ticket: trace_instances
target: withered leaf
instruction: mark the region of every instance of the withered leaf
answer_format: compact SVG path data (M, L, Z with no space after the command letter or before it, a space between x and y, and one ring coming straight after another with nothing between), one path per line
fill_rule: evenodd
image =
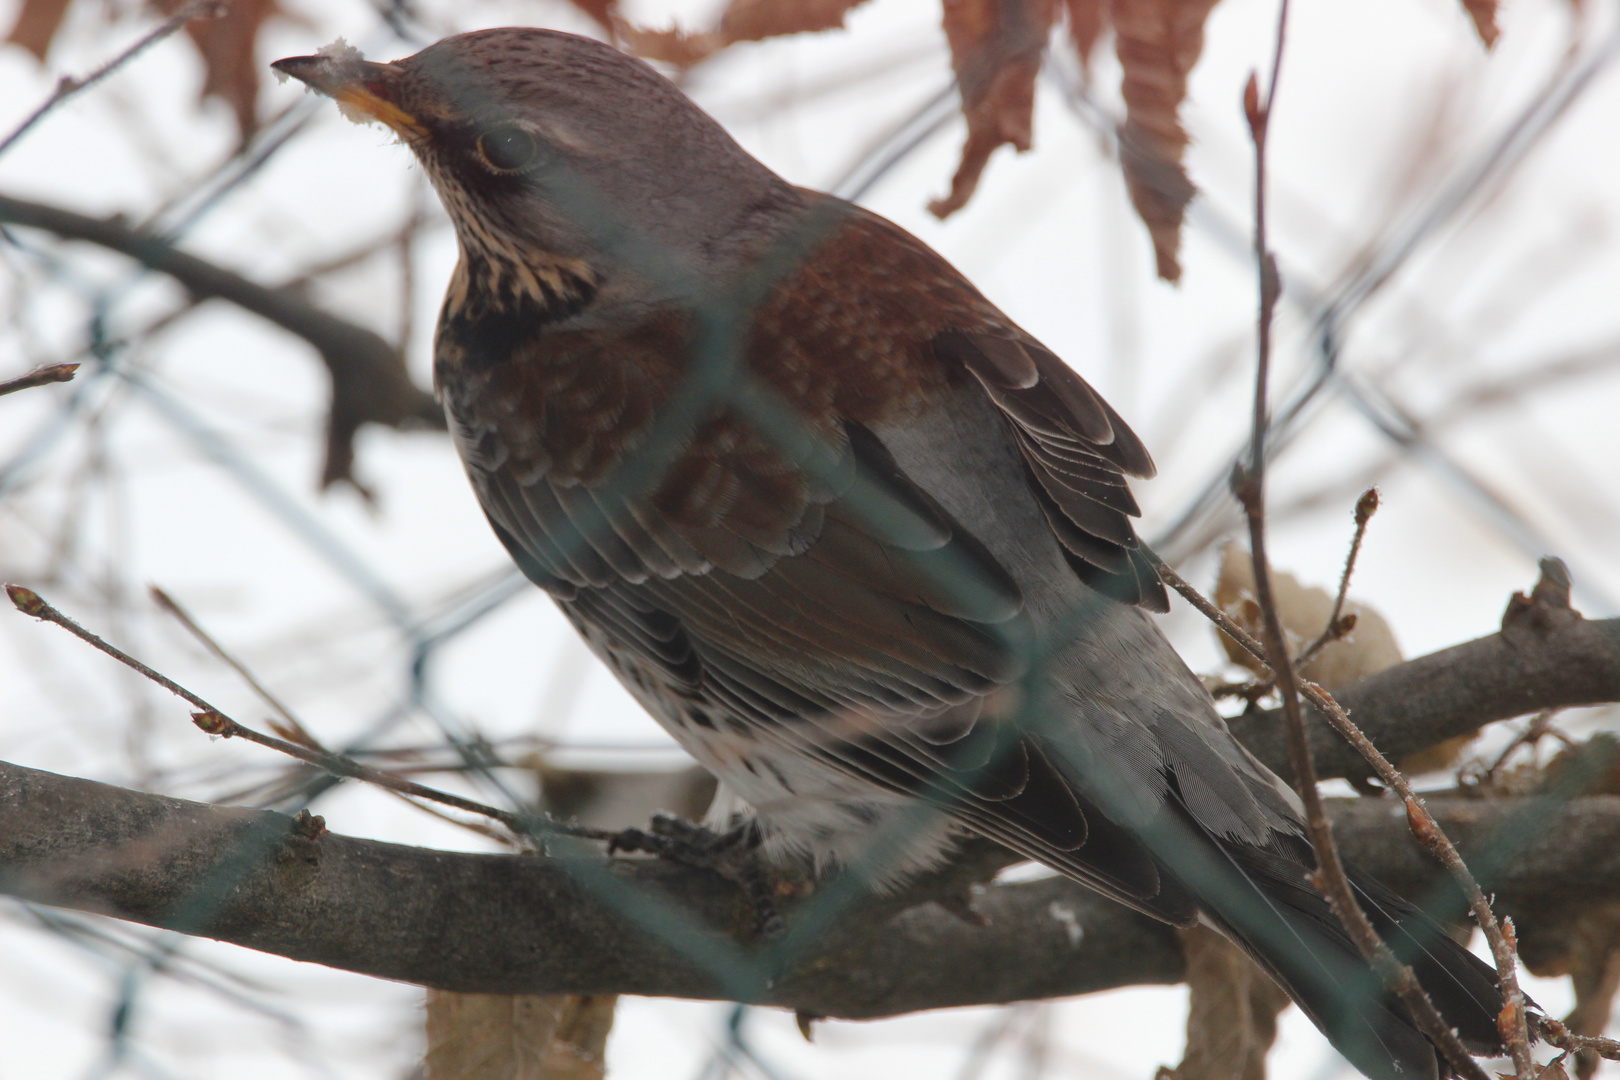
M1536 1075L1536 1080L1568 1080L1568 1076L1563 1066L1563 1055L1560 1055L1541 1068Z
M1024 152L1031 147L1034 85L1041 63L1044 46L1057 14L1057 0L943 0L944 25L969 133L948 195L929 204L928 209L942 219L964 206L973 194L992 151L1007 143Z
M1389 623L1380 613L1363 602L1349 598L1344 611L1354 616L1353 631L1327 643L1298 671L1302 677L1320 684L1331 692L1400 663L1404 658ZM1303 584L1293 574L1272 568L1272 590L1290 652L1296 656L1321 634L1332 612L1334 596L1322 588ZM1214 593L1215 603L1241 627L1259 639L1264 636L1261 612L1256 600L1251 555L1234 542L1222 548L1219 574ZM1472 731L1405 757L1396 764L1407 773L1431 772L1451 767L1473 737ZM1270 669L1219 630L1215 631L1229 660L1268 680Z
M1196 191L1181 164L1188 137L1177 116L1187 88L1187 77L1202 51L1204 25L1217 0L1115 0L1111 9L1116 51L1123 68L1123 92L1127 116L1120 132L1120 155L1132 202L1148 230L1154 246L1158 275L1169 282L1179 280L1181 270L1178 257L1181 227L1186 208Z
M572 5L589 17L605 30L614 31L620 18L618 0L571 0Z
M1462 0L1463 7L1472 20L1479 37L1487 49L1493 46L1499 35L1496 19L1498 4L1497 0Z
M753 41L802 32L815 32L843 28L846 13L866 0L732 0L720 20L720 33L730 42Z
M615 29L636 55L686 68L733 44L795 34L843 28L846 13L866 0L730 0L715 29L706 31L650 30L619 22ZM598 0L594 6L614 8Z
M616 996L557 995L553 996L460 994L429 989L426 1006L427 1050L424 1063L427 1080L602 1080L605 1073L605 1043L611 1029Z
M1388 621L1378 612L1359 600L1349 599L1344 610L1356 615L1353 633L1325 644L1301 670L1301 675L1333 691L1402 662L1403 656ZM1321 634L1332 614L1334 596L1323 588L1302 584L1293 574L1272 568L1272 590L1290 651L1296 655ZM1217 605L1246 630L1258 637L1264 636L1255 591L1252 558L1239 544L1229 543L1221 550L1221 563L1214 597ZM1229 660L1267 678L1270 671L1234 641L1216 631Z
M1607 1027L1620 986L1620 903L1597 903L1585 909L1554 938L1563 938L1564 953L1551 963L1544 957L1535 974L1569 974L1577 1005L1563 1020L1570 1031L1580 1035L1602 1035ZM1601 1063L1600 1056L1589 1047L1573 1054L1576 1080L1592 1080ZM1548 1080L1566 1080L1562 1076Z
M1597 732L1585 741L1566 745L1546 765L1541 787L1543 792L1556 797L1568 798L1573 796L1620 795L1620 739L1610 732Z
M6 39L7 44L16 44L26 49L43 62L63 19L70 0L25 0Z
M674 27L666 29L649 29L622 22L616 28L619 38L630 51L641 58L671 64L682 68L691 67L726 46L719 33L712 31L689 31Z
M1173 283L1180 278L1179 247L1185 209L1196 193L1182 162L1189 139L1177 116L1190 72L1201 54L1204 25L1217 0L943 0L943 20L969 131L947 196L930 202L928 210L943 219L969 202L993 151L1006 144L1024 152L1031 146L1034 87L1047 37L1060 9L1065 13L1070 41L1087 70L1100 38L1111 22L1122 67L1126 118L1120 130L1120 155L1130 197L1153 242L1158 276ZM617 0L573 0L602 25L610 25L636 55L688 68L734 43L794 33L842 27L845 13L863 0L732 0L714 30L648 29L628 25L618 15ZM1496 0L1461 0L1488 48L1496 40Z
M280 10L275 0L229 0L225 13L219 18L194 20L187 23L185 29L206 65L202 97L217 96L232 109L241 138L245 141L257 130L257 103L261 67L255 56L257 35L264 22ZM166 15L173 14L184 6L187 0L159 0L156 6Z
M1064 0L1067 17L1069 38L1083 66L1089 74L1093 55L1108 23L1109 0Z
M220 96L232 109L244 139L256 129L256 101L259 84L259 67L253 55L259 25L277 10L275 0L231 0L221 18L201 17L187 22L185 29L203 58L206 72L203 96ZM26 0L6 41L21 46L43 60L60 26L70 0ZM189 0L159 0L154 5L163 15L172 15L181 10Z
M1266 1080L1266 1055L1275 1039L1277 1015L1290 1003L1288 997L1239 949L1215 932L1201 926L1178 932L1187 961L1187 980L1190 992L1187 1039L1183 1062L1175 1069L1160 1068L1158 1080Z

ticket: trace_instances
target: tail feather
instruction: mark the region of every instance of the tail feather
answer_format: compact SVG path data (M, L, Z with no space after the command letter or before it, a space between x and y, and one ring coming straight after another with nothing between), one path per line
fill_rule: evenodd
M1455 942L1438 923L1375 879L1351 869L1351 883L1372 924L1402 962L1409 964L1443 1018L1456 1030L1465 1046L1475 1053L1495 1056L1505 1052L1496 1020L1504 1003L1495 970Z
M1281 838L1274 850L1230 843L1212 836L1180 812L1162 813L1152 829L1154 851L1173 865L1173 872L1197 897L1207 919L1242 948L1273 977L1350 1063L1372 1080L1443 1080L1451 1075L1449 1066L1415 1025L1403 1003L1386 992L1325 901L1309 882L1309 850L1296 838ZM1412 905L1367 876L1353 872L1352 882L1374 925L1417 976L1447 1023L1458 1030L1468 1048L1484 1055L1503 1052L1495 1023L1503 1001L1492 969L1446 935L1441 928Z

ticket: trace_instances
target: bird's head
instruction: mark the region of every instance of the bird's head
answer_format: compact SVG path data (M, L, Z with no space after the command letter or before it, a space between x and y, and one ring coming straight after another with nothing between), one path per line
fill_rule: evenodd
M793 189L741 149L720 126L648 65L592 39L536 28L502 28L457 35L394 63L369 63L348 47L278 61L272 66L336 100L355 119L378 121L393 129L416 154L454 223L468 273L484 260L506 288L527 289L535 280L581 277L593 287L630 269L637 285L671 297L688 294L693 282L727 276L799 201Z

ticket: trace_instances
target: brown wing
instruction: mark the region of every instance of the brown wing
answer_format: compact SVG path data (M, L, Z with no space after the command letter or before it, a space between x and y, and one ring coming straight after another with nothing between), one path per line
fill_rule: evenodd
M699 424L666 471L637 476L637 459L652 428L649 401L659 393L667 339L654 349L641 335L549 335L543 354L451 376L444 387L457 441L485 512L528 574L560 600L591 608L587 614L673 662L686 654L666 642L670 632L642 610L649 604L672 615L734 678L739 696L764 694L788 713L800 710L928 713L960 704L1018 677L1023 597L1002 566L931 498L905 478L878 440L854 420L818 430L827 466L814 472L800 467L730 411L720 410ZM742 665L780 656L795 672L749 689Z
M791 303L767 302L758 319L777 346L754 359L758 369L799 408L812 412L828 406L871 425L906 409L924 408L932 391L968 379L981 386L1005 416L1028 468L1030 483L1078 575L1090 585L1122 601L1160 612L1168 611L1168 598L1141 546L1131 520L1141 513L1127 486L1127 476L1151 477L1155 470L1149 453L1120 416L1067 364L1013 324L936 253L890 222L852 207L847 220L799 274ZM931 342L932 357L917 347Z

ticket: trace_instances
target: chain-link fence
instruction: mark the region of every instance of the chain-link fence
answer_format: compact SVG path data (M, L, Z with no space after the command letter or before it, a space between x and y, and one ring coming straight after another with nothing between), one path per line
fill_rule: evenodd
M73 381L0 400L0 569L245 724L268 712L283 737L522 816L549 807L605 827L636 825L658 806L698 815L709 789L493 543L425 392L433 320L456 247L425 179L386 138L335 121L329 101L267 90L275 111L235 146L223 113L191 113L191 54L168 38L46 116L0 159L9 368L78 362ZM1490 632L1546 553L1568 565L1575 605L1593 621L1615 613L1615 340L1605 126L1620 28L1610 7L1516 6L1490 60L1449 20L1391 3L1373 32L1339 14L1299 10L1273 146L1272 229L1283 281L1271 446L1273 562L1327 583L1338 573L1355 496L1377 483L1386 497L1357 573L1357 592L1399 629L1409 657ZM920 215L954 165L957 98L935 12L874 3L844 34L786 39L718 54L683 77L693 96L784 175L881 210L922 235L1121 409L1158 459L1159 480L1136 486L1148 543L1191 578L1213 578L1217 546L1242 528L1228 482L1247 445L1254 305L1242 75L1269 57L1272 9L1236 3L1218 13L1186 109L1201 197L1190 206L1179 291L1157 284L1117 171L1122 110L1106 76L1053 47L1037 83L1041 149L994 163L974 204L948 226ZM191 731L171 697L78 644L17 617L6 624L7 761L206 802L321 813L334 833L492 853L544 846L593 911L573 932L629 920L653 945L602 941L598 956L645 961L616 988L774 1002L809 958L843 957L882 994L811 986L851 1017L986 1001L1059 948L1088 949L1049 993L1181 981L1193 959L1177 941L1024 869L977 894L967 883L1003 865L983 851L890 901L871 895L908 843L939 826L941 795L888 822L840 877L778 886L790 929L767 942L736 925L737 895L677 869L625 876L524 816L519 834ZM311 971L167 932L8 899L6 1075L410 1075L423 1055L418 990ZM1074 1005L1020 1005L857 1028L791 1012L626 1000L611 1043L616 1076L1133 1075L1179 1056L1173 992L1134 990ZM1405 766L1465 795L1436 801L1487 886L1516 903L1526 957L1607 1009L1616 941L1600 903L1588 907L1545 830L1568 821L1567 855L1591 861L1591 896L1613 903L1602 859L1608 711L1542 712L1578 700L1551 692L1474 723L1538 711L1522 750L1508 730ZM742 343L756 307L844 222L813 214L762 258L746 286L701 308L687 376L605 491L645 494L720 400L813 481L832 487L847 464L814 423L742 369ZM380 59L480 24L592 25L572 8L492 4L462 13L402 5L323 9L257 26L258 63L343 35ZM321 859L278 835L241 835L171 920L205 926L269 859ZM88 12L75 5L55 37L52 68L89 72L151 27L140 12ZM1276 1075L1331 1075L1345 1067L1296 1015L1271 1063ZM1097 617L1083 606L1037 641L1006 640L1034 688L1056 648ZM1382 866L1389 813L1348 807L1339 820L1351 853ZM1225 669L1209 627L1180 607L1163 621L1198 670ZM879 534L903 527L894 498L876 487L848 496L849 514ZM945 562L935 584L964 605L987 586L973 567ZM1223 685L1247 729L1264 727L1265 687ZM1043 736L1051 704L1031 689L1010 730ZM13 101L41 101L51 82L12 58ZM569 213L609 230L611 209L576 185ZM623 240L648 276L668 271L668 255ZM151 583L197 620L194 633L146 592ZM1531 988L1549 1012L1564 1012L1565 983ZM970 786L1005 762L1003 746L967 770ZM586 521L560 544L587 547L601 522Z

